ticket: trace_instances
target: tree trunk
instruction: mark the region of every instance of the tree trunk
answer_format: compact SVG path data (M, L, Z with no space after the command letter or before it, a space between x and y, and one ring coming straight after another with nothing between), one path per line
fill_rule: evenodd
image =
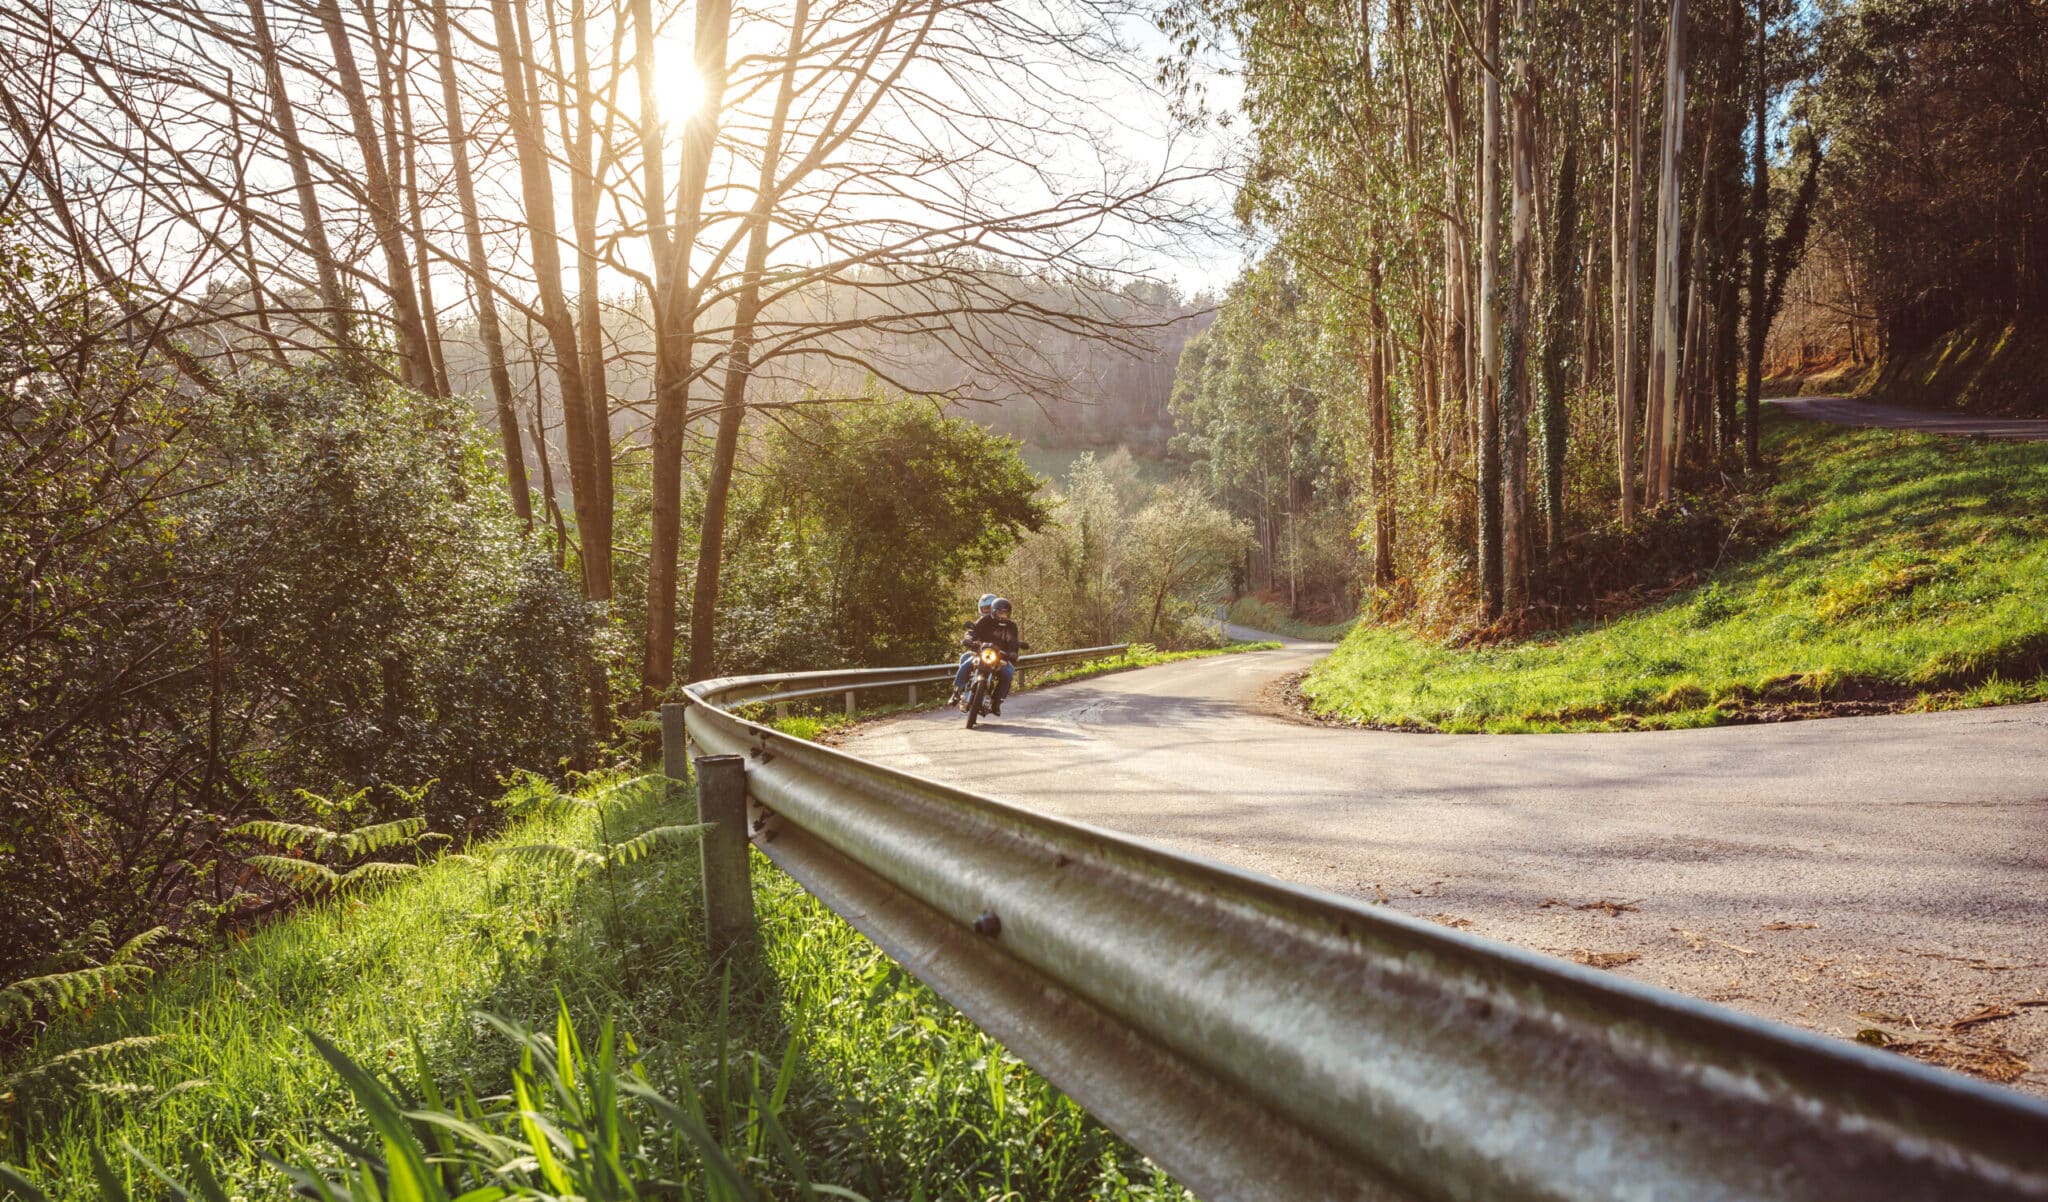
M1557 198L1553 208L1552 248L1546 271L1550 307L1544 330L1540 411L1544 556L1542 561L1547 578L1555 571L1561 554L1564 534L1564 471L1567 442L1567 420L1565 390L1567 340L1578 316L1572 310L1583 301L1569 277L1576 268L1570 251L1578 222L1577 141L1567 137L1557 177ZM1590 254L1584 275L1592 277Z
M1470 378L1467 369L1471 351L1471 330L1467 320L1471 305L1466 286L1468 245L1466 228L1460 222L1465 210L1457 160L1465 139L1465 117L1455 51L1446 51L1444 66L1444 126L1447 149L1444 164L1444 299L1441 382L1442 457L1453 461L1462 451L1471 408Z
M1500 368L1497 275L1500 210L1499 170L1501 109L1499 81L1494 65L1498 63L1499 31L1499 0L1481 0L1483 29L1482 98L1482 143L1480 166L1479 354L1481 375L1476 446L1478 453L1478 545L1482 614L1489 621L1499 616L1503 600L1502 515L1500 448Z
M530 431L542 479L542 504L554 533L553 561L558 570L565 568L568 543L566 524L558 503L552 468L552 455L545 431L542 368L530 317L528 318L526 344L533 401Z
M699 0L692 52L704 92L698 110L685 116L675 235L670 237L660 155L645 155L650 247L655 261L655 401L651 453L650 565L642 673L644 704L651 708L672 684L680 550L683 447L686 433L689 372L694 358L696 291L688 287L689 254L696 241L718 119L723 104L730 9L726 0ZM633 0L643 143L660 145L653 67L655 43L651 0Z
M1507 614L1517 614L1527 606L1530 573L1529 497L1527 488L1531 292L1535 262L1535 101L1526 62L1516 73L1522 81L1513 99L1509 133L1512 206L1507 313L1501 347L1499 402L1501 454L1502 560L1502 605Z
M513 391L471 169L467 132L456 72L446 0L433 0L431 11L453 172L464 226L470 290L477 308L478 334L486 354L490 387L495 405L508 491L516 513L531 531L533 517L530 494Z
M394 71L396 87L393 101L398 119L394 127L402 131L402 145L409 152L402 154L404 194L415 252L415 266L422 327L435 395L452 396L436 307L432 293L432 252L428 239L418 181L418 162L424 152L416 136L407 81L411 75L402 56ZM394 5L394 24L403 9ZM403 38L394 38L394 45L405 46Z
M386 260L386 284L392 301L402 379L411 386L427 392L435 390L430 358L413 283L397 183L390 175L338 0L317 0L315 4L333 54L337 83L347 104L356 143L363 160L366 194L371 223Z
M325 225L305 148L298 134L292 99L285 86L280 60L270 32L265 9L268 0L247 0L257 54L264 68L271 122L278 132L293 178L304 238L314 261L322 306L326 309L327 325L337 345L347 355L358 351L353 335L350 307L326 233Z
M714 674L716 662L715 629L721 578L724 526L738 440L745 409L745 396L751 373L755 322L761 307L761 289L770 235L770 218L777 189L784 128L795 95L797 67L806 30L810 0L796 0L779 90L764 147L755 197L747 218L748 244L739 294L735 302L733 335L728 349L710 477L707 484L692 602L690 680L703 680Z
M529 96L526 66L530 44L519 35L510 0L492 0L509 123L520 168L524 215L531 245L544 328L549 336L561 398L572 499L576 511L582 577L586 598L597 601L611 600L610 539L585 524L604 511L600 502L576 328L562 286L562 267L552 176L536 99Z
M1381 591L1391 589L1395 581L1394 541L1395 537L1395 500L1392 481L1393 442L1391 424L1391 399L1388 393L1387 357L1390 349L1386 312L1379 300L1378 268L1374 267L1374 300L1371 306L1372 324L1372 342L1369 352L1368 389L1369 416L1372 424L1370 482L1373 494L1374 526L1374 586Z
M1643 122L1645 25L1644 0L1634 0L1627 102L1630 134L1628 155L1626 277L1618 339L1617 382L1620 476L1620 515L1624 527L1632 523L1637 509L1638 416L1643 412L1641 385L1643 373L1639 353L1642 343L1639 331L1642 242L1642 184L1645 143Z
M1649 397L1657 413L1649 428L1652 440L1650 499L1659 504L1670 496L1676 451L1681 348L1679 266L1680 240L1680 161L1683 148L1686 73L1685 0L1671 0L1667 45L1663 136L1661 140L1656 260L1654 277Z
M239 235L238 248L241 258L239 265L248 280L251 300L259 330L273 363L282 367L288 362L284 346L271 321L253 238L245 161L246 147L241 122L231 122L232 139L231 160L234 172L233 193ZM226 87L232 92L235 81L230 76ZM209 760L209 773L213 769Z
M1743 425L1744 465L1751 472L1761 469L1759 430L1760 422L1760 389L1768 321L1765 305L1766 247L1770 203L1767 152L1767 117L1766 56L1768 23L1767 0L1757 0L1755 67L1751 97L1753 109L1752 172L1748 221L1748 317Z
M573 0L570 17L573 74L562 73L558 37L550 30L557 74L573 89L575 103L563 106L564 140L568 153L573 226L577 255L577 292L579 359L585 374L583 394L596 484L594 489L601 511L587 520L578 515L586 544L601 535L607 547L606 561L609 566L614 528L614 495L611 422L601 306L602 273L596 241L601 182L595 155L596 132L593 111L598 101L590 86L585 0Z
M1716 218L1716 198L1712 167L1716 127L1710 110L1700 158L1699 187L1695 208L1690 250L1674 277L1674 287L1682 299L1678 309L1684 315L1677 344L1678 382L1676 411L1672 423L1673 436L1667 449L1669 461L1666 495L1673 486L1678 469L1686 462L1689 444L1704 442L1704 431L1710 428L1710 415L1703 412L1709 384L1707 358L1700 353L1711 286L1715 271L1708 234Z

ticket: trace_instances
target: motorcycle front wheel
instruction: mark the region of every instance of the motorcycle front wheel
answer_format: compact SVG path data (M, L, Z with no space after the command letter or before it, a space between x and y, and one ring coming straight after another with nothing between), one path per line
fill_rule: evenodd
M966 729L974 729L982 712L983 701L988 688L988 678L978 672L973 683L967 706Z

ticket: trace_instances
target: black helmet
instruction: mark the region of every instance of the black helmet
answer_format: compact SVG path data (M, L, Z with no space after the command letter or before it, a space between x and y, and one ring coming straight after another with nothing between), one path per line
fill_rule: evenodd
M1011 612L1012 608L1012 603L1006 598L998 597L993 604L993 611L999 614Z

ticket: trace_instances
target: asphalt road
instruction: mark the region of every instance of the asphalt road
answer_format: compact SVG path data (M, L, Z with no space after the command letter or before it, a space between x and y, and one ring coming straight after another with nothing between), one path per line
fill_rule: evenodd
M1328 645L1295 643L1279 651L1235 654L1101 676L1019 695L974 732L951 709L878 722L856 729L845 746L864 757L1270 875L1389 904L1400 910L1841 1037L1875 1028L1939 1063L1962 1061L1995 1078L2017 1076L2017 1087L2048 1094L2048 705L1664 732L1497 736L1408 734L1322 727L1291 719L1271 696L1278 681L1309 666ZM2011 1015L1952 1026L1991 1007Z
M1918 409L1841 396L1816 396L1793 398L1770 398L1766 401L1790 415L1805 419L1852 426L1908 429L1931 433L2028 441L2048 441L2048 419L1982 417Z

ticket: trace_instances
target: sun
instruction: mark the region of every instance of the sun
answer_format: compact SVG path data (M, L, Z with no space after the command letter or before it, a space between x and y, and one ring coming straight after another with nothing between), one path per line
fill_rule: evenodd
M685 53L657 60L655 84L658 93L664 123L680 121L696 113L704 101L704 81Z

